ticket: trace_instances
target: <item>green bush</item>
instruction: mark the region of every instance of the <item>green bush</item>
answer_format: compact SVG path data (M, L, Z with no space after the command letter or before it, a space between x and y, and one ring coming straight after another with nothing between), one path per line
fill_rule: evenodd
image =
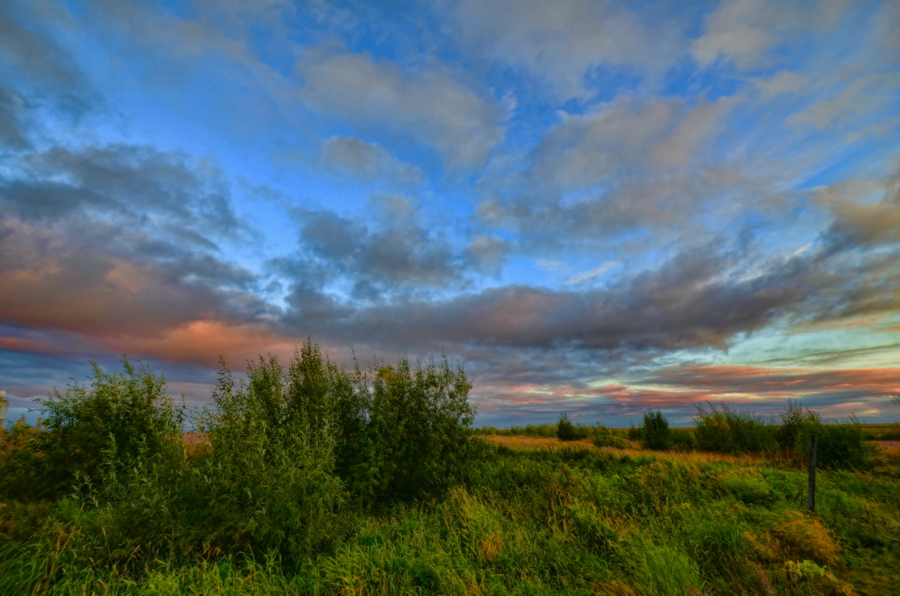
M602 425L598 424L590 429L591 431L590 437L593 444L597 447L610 447L620 449L626 446L624 438L618 434L613 430Z
M557 436L557 425L541 424L539 425L513 426L501 432L502 434L514 436L524 436L548 438Z
M34 430L26 425L18 425L11 430L11 441L21 443L20 448L12 450L0 476L0 494L9 498L30 499L55 499L70 491L79 477L89 483L97 483L111 458L120 463L119 469L126 469L147 458L178 459L183 453L181 434L186 410L167 395L165 377L154 375L145 364L137 369L126 359L122 359L123 373L112 374L104 373L96 362L91 363L93 376L90 388L75 383L62 394L54 388L49 398L41 402L42 427Z
M571 441L578 440L579 437L574 424L571 422L566 414L561 414L556 425L556 436L562 441Z
M761 418L750 413L740 412L724 404L718 407L709 403L709 410L697 405L697 414L694 418L696 428L694 436L698 450L735 454L773 452L779 448L773 427Z
M627 431L627 439L633 441L641 441L642 439L643 431L642 427L635 427L633 423L631 423L629 428Z
M780 414L781 423L775 431L776 440L783 451L794 451L798 437L804 428L810 425L817 427L821 425L818 414L808 409L804 409L797 403L792 400L788 400L788 404Z
M808 459L810 444L810 434L817 434L817 465L826 468L850 468L863 469L869 467L875 447L866 442L862 427L858 420L853 416L848 420L841 423L823 424L816 413L808 411L808 419L798 432L793 450L796 455L804 459Z
M684 429L671 429L670 433L671 445L674 450L685 452L694 450L696 445L693 435L688 431Z
M382 367L375 373L371 391L364 384L357 385L356 396L360 401L362 418L353 421L354 427L365 428L365 448L353 457L363 456L348 474L348 483L365 495L380 500L411 499L441 490L466 477L470 469L469 463L477 446L470 440L475 413L467 398L471 385L462 368L451 369L445 359L438 365L431 360L412 369L404 356L395 367ZM340 457L344 458L348 449L356 450L356 446L344 444Z
M349 371L334 365L309 341L296 352L286 370L274 356L248 363L248 380L237 383L224 361L211 405L196 413L197 430L206 443L187 452L181 436L185 413L167 396L164 380L143 367L138 372L125 360L125 374L106 374L95 365L91 389L76 386L44 403L48 424L38 430L20 424L3 437L0 465L0 496L10 499L54 499L53 516L33 530L34 539L52 543L59 528L71 528L65 550L74 557L135 574L149 561L224 556L274 557L293 565L328 550L333 541L344 534L361 506L434 495L465 478L483 442L470 440L473 411L466 398L471 387L462 369L452 370L446 362L411 366L404 357L395 367Z
M670 448L671 442L671 434L668 422L660 410L654 411L649 411L644 414L643 421L643 426L641 436L641 444L645 449L660 450L665 450Z

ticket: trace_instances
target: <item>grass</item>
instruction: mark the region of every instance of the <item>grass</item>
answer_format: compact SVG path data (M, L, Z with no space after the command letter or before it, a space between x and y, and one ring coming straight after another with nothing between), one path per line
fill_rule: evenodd
M209 552L190 563L162 560L148 561L138 574L125 575L114 568L96 568L67 549L77 528L59 526L36 542L28 539L28 524L48 523L53 516L47 505L5 503L0 512L4 542L0 550L0 593L23 593L88 594L721 594L888 594L900 583L900 541L900 475L890 455L870 472L820 471L817 514L804 511L806 472L759 456L599 449L587 441L563 443L553 439L495 437L469 482L427 502L400 505L379 514L360 516L333 547L297 565L285 565L276 555L253 557Z

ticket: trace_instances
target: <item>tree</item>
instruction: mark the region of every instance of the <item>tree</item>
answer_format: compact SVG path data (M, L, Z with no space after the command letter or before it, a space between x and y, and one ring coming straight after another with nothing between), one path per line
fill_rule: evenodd
M573 441L578 439L577 433L574 424L571 422L566 414L561 414L557 424L557 437L562 441Z
M644 414L642 436L641 442L643 447L654 450L664 450L669 448L671 443L671 435L668 422L660 410L654 411L649 411Z

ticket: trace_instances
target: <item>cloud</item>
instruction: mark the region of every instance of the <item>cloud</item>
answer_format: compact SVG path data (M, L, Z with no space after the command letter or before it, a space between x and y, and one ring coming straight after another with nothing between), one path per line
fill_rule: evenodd
M351 284L351 296L362 299L376 299L385 294L400 294L454 286L463 281L463 264L447 242L436 233L427 230L413 221L399 221L384 227L371 227L325 210L316 211L297 209L294 214L300 225L300 251L314 260L300 259L298 263L305 262L303 278L310 268L320 268L323 278L334 279L339 276Z
M65 121L77 120L102 104L91 83L67 52L54 41L53 31L61 19L57 9L39 10L41 16L35 19L27 7L4 4L0 9L0 151L4 146L13 150L21 150L30 146L41 129L41 117L50 114Z
M536 0L462 0L451 4L449 22L465 47L476 57L486 56L501 63L522 68L547 84L546 88L559 99L585 96L596 90L588 82L588 76L593 69L604 66L625 67L641 75L663 72L684 47L683 31L673 19L650 24L625 3L577 0L560 3L550 3Z
M495 235L488 236L479 234L469 243L464 252L464 256L478 271L499 273L511 249L511 243L507 240Z
M593 279L603 274L619 263L616 261L607 261L607 262L594 269L573 276L563 281L563 285L577 285Z
M900 165L890 176L884 180L872 179L856 179L839 182L819 189L814 199L817 203L827 206L835 219L827 233L834 246L892 244L900 243Z
M500 112L495 106L452 78L448 73L436 68L405 68L389 61L376 59L366 54L332 51L322 47L307 49L296 67L296 73L304 83L298 95L308 104L321 112L329 113L375 134L401 135L438 150L449 168L477 168L483 165L495 144L503 138L504 131L500 123Z
M781 95L790 94L797 94L809 89L812 85L810 80L805 76L795 72L787 70L781 70L771 77L755 79L754 81L763 99L767 100Z
M239 221L232 210L228 186L215 170L193 163L183 154L160 151L148 146L114 144L105 146L70 149L56 146L43 151L22 153L15 163L20 166L0 176L0 202L9 214L30 222L41 222L65 226L76 223L80 231L74 237L112 245L121 238L120 249L153 254L184 252L183 245L216 251L216 238L252 235L245 225Z
M737 396L746 405L748 396L765 400L775 400L779 409L787 398L801 399L807 407L832 407L848 401L861 400L888 396L900 390L900 368L856 369L769 368L749 366L719 366L688 365L661 369L646 377L635 380L635 384L683 388L695 391L706 391L720 399L729 400Z
M838 21L846 8L851 3L847 0L821 0L806 2L783 3L772 0L722 0L717 8L707 16L703 34L692 43L691 54L702 65L708 65L720 59L733 62L740 69L768 67L774 49L785 43L794 42L798 31L810 28L821 30L831 29Z
M739 98L729 97L688 105L684 100L671 98L651 99L625 96L582 115L563 115L514 171L491 181L492 195L478 206L477 215L487 226L510 227L520 234L523 244L569 243L610 241L618 235L641 229L661 234L695 217L701 205L720 200L724 192L737 199L744 187L754 184L732 168L713 148Z
M384 147L376 143L372 143L356 137L334 136L324 141L322 148L322 159L327 163L352 173L364 179L387 178L395 182L402 183L406 182L417 183L422 181L423 173L421 169L397 159Z

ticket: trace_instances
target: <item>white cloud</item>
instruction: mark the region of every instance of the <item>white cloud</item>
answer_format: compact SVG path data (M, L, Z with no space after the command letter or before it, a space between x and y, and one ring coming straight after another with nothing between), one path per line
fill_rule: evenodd
M567 0L563 2L551 2L544 0L461 0L455 4L449 20L471 52L508 64L524 68L550 84L551 91L563 99L585 95L584 75L592 68L602 64L625 65L643 73L664 71L674 58L683 52L684 40L681 29L670 21L650 26L624 4L586 0Z
M577 274L562 282L565 285L577 285L593 279L603 274L613 267L618 264L618 261L608 261L595 269Z
M319 48L307 51L296 67L297 74L305 81L299 95L310 106L368 130L406 135L439 151L450 168L483 166L492 148L503 136L504 132L499 122L501 110L440 70L428 68L404 68L393 62L373 59L370 55L330 51Z
M691 53L698 62L706 66L720 59L733 61L738 68L746 69L764 66L769 62L770 52L781 43L792 41L797 30L811 28L826 29L834 27L850 0L820 0L813 2L783 2L776 0L723 0L707 18L704 34L693 43Z
M363 178L371 179L383 177L399 182L420 182L423 176L420 169L396 158L385 148L379 144L366 141L357 137L341 136L333 136L324 141L322 148L322 157L327 163L352 172Z
M810 88L811 84L807 77L795 72L787 70L783 70L768 78L763 78L753 79L763 99L769 99L786 94L795 94Z

